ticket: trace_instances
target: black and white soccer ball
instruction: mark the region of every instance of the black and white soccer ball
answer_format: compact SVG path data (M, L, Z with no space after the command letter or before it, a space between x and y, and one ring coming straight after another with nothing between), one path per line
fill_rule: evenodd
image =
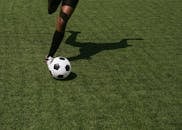
M68 59L64 57L55 57L51 63L49 67L50 72L52 76L56 79L64 79L68 77L71 72L71 65Z

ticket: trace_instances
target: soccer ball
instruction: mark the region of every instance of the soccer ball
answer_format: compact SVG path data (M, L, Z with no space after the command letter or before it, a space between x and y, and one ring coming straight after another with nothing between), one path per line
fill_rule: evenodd
M50 72L52 76L56 79L64 79L68 77L71 71L71 65L68 59L64 57L55 57L51 63L49 67Z

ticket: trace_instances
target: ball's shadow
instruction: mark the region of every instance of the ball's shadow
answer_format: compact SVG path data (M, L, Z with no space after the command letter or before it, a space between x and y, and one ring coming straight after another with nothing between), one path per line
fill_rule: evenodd
M71 72L69 76L67 78L63 79L56 79L54 80L63 81L69 81L75 79L77 76L77 74L73 72Z

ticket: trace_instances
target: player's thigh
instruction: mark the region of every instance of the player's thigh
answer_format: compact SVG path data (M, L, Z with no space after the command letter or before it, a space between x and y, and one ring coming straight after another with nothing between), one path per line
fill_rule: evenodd
M65 13L70 17L72 14L77 5L78 1L79 0L63 0L62 2L61 11Z
M75 8L78 2L78 0L63 0L60 13L58 18L57 21L57 25L56 27L58 31L63 31L65 28L66 24L74 11Z
M63 5L65 6L61 6L61 10L60 15L60 17L62 13L66 14L68 17L72 17L71 16L74 11L74 8L68 5Z
M64 5L71 6L73 9L76 8L77 5L79 0L63 0L62 2L62 6L66 6Z

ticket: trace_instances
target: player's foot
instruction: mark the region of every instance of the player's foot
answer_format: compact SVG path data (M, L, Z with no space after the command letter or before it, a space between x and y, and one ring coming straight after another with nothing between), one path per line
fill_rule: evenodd
M45 59L46 65L47 63L48 69L49 69L52 62L54 58L50 56L46 56Z
M54 13L57 9L61 1L62 0L48 0L48 13L50 14Z

